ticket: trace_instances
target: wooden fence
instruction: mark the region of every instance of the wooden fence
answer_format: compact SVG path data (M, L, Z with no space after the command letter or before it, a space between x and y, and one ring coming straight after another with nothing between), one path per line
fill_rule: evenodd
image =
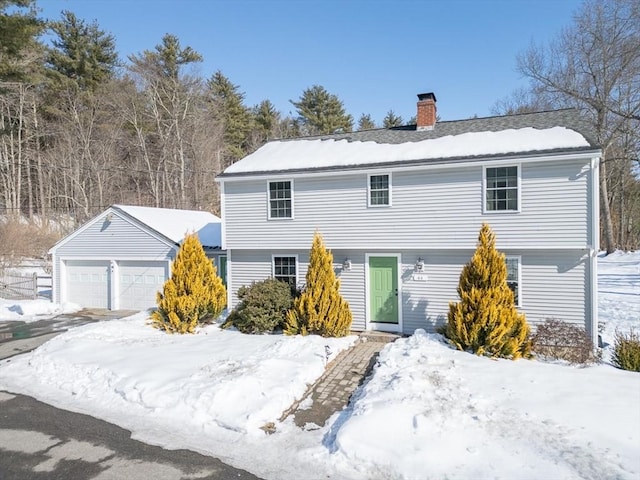
M13 300L36 299L40 297L49 297L46 293L39 293L44 289L49 289L48 292L50 292L51 284L51 276L40 276L35 273L28 275L21 275L13 273L0 274L0 298Z

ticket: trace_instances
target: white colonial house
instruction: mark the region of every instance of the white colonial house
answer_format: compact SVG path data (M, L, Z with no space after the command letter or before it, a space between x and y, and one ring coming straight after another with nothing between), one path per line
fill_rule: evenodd
M226 258L221 248L221 219L208 212L134 206L116 205L110 207L83 225L51 248L53 267L53 301L57 303L72 302L83 307L102 308L114 310L123 309L141 310L156 306L156 294L170 275L172 262L186 234L195 232L209 257L215 262L220 276L225 280Z
M354 330L381 330L409 334L419 327L431 332L446 320L449 302L458 300L456 289L461 271L474 253L481 224L488 223L497 235L497 247L506 254L510 283L520 309L534 325L552 317L583 326L595 340L597 333L597 256L599 239L599 210L598 165L601 152L576 110L563 110L436 123L436 97L431 93L418 95L417 125L269 142L255 152L227 168L218 178L221 189L223 226L222 248L227 250L229 305L236 306L238 288L269 276L300 285L304 282L313 234L318 229L333 254L342 293L352 308Z

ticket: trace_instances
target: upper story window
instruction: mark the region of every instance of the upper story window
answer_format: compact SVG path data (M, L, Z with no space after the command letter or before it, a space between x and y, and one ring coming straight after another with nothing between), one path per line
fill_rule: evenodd
M391 178L389 174L383 174L381 175L369 175L368 188L368 206L387 206L391 205Z
M297 268L296 270L297 258L294 256L273 256L273 277L277 280L287 283L293 288L295 288L297 284Z
M512 291L514 296L515 306L521 306L520 297L520 257L516 256L507 256L505 260L507 268L507 284Z
M269 219L293 218L292 195L292 181L288 180L286 181L271 181L268 183Z
M519 197L519 175L518 166L509 166L505 167L485 167L485 212L514 211L519 211L518 199Z

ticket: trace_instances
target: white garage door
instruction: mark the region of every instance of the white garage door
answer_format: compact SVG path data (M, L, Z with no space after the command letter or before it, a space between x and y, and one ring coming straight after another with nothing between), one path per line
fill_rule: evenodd
M156 292L161 291L168 274L166 262L159 262L129 261L127 262L119 262L119 308L126 309L142 310L156 306Z
M66 300L84 307L103 308L109 308L110 289L109 274L109 261L81 261L75 260L66 262Z

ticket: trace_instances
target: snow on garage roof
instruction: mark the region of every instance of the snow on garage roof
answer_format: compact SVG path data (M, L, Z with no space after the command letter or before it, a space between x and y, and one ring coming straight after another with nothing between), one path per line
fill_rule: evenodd
M497 131L470 132L417 141L410 141L402 143L380 143L373 141L353 141L333 138L272 141L226 169L223 176L237 174L256 172L283 171L304 168L318 168L345 167L414 160L454 158L497 155L513 153L589 147L591 145L580 132L564 127L556 126L551 128L539 129L530 127Z
M221 222L220 218L206 211L198 211L123 205L115 205L112 207L125 213L176 243L181 243L186 233L196 232L202 245L208 247L221 247Z

